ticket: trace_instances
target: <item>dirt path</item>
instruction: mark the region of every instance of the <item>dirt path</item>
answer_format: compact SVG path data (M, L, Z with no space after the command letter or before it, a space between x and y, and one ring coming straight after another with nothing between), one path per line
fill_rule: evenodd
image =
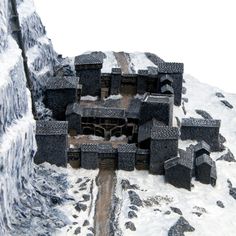
M95 235L98 236L109 236L109 231L110 221L109 223L110 217L110 212L112 204L112 199L114 187L114 183L115 171L113 170L100 170L99 174L97 178L98 192L98 197L96 202L95 217L95 231L96 231Z
M131 73L130 72L129 64L125 55L124 52L114 52L114 54L118 64L120 67L122 71L122 73L127 74Z

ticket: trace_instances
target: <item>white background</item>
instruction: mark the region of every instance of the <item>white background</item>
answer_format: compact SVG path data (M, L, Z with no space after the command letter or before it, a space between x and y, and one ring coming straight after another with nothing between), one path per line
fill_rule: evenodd
M37 10L41 17L43 22L57 52L63 54L63 56L74 56L84 52L93 50L104 51L112 50L115 51L149 51L155 53L166 61L184 62L185 66L185 72L189 73L202 81L219 87L227 91L236 93L236 77L235 73L236 65L236 0L34 0Z

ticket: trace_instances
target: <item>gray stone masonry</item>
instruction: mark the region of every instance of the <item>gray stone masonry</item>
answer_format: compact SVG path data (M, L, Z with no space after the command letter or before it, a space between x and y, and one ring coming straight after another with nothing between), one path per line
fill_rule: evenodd
M82 96L90 95L91 96L96 96L100 97L101 89L101 72L102 64L103 62L98 58L89 54L84 54L86 55L82 55L75 57L75 65L76 75L80 77L80 82L82 85Z
M184 188L190 191L191 189L191 183L193 167L194 157L192 152L188 150L189 151L184 151L182 150L179 157L175 157L170 159L165 162L165 178L167 182L179 188Z
M197 156L196 163L196 180L197 180L204 184L211 184L211 173L213 165L213 161L210 156L206 155L208 154L204 154L198 157Z
M220 120L209 120L205 119L189 118L184 118L183 120L182 118L181 131L181 138L182 140L186 140L190 139L191 140L204 141L210 146L212 151L219 151L221 150L220 146L219 137L219 133L221 122Z
M119 68L112 68L111 81L110 95L116 95L120 94L121 81L122 81L121 73L121 69Z
M68 104L66 111L66 119L68 122L68 128L70 135L74 136L75 135L81 134L81 119L82 111L79 104L78 103Z
M81 147L81 167L85 169L93 169L93 170L98 168L99 163L98 156L98 145L96 144L82 144Z
M34 160L36 164L40 164L44 162L48 162L51 164L55 164L58 166L66 166L67 164L67 152L68 142L67 138L68 128L68 124L67 122L55 121L37 121L36 124L36 138L38 149L35 157Z
M136 149L137 149L135 145L136 144L122 144L118 146L118 169L120 170L133 171L135 167L135 163Z
M65 120L65 115L66 109L68 104L76 102L78 100L79 78L77 77L53 77L48 79L48 84L47 82L45 97L45 102L44 100L46 107L47 107L52 110L53 114L53 117L58 120Z
M165 125L172 126L173 114L173 97L171 96L155 95L151 95L147 94L144 98L141 105L140 112L140 125L141 125L153 119L154 118L159 121L164 123Z
M164 162L172 158L177 156L178 152L178 143L179 133L178 128L173 127L161 126L157 127L156 128L152 130L151 135L150 156L150 173L163 175L164 173Z

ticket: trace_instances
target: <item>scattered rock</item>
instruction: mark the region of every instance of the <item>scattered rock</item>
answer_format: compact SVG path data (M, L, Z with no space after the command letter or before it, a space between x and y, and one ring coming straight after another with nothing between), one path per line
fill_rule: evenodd
M86 211L87 210L87 206L86 205L79 202L78 202L75 207L75 208L79 213L82 209L82 211Z
M187 92L187 91L186 87L182 87L182 94L186 94Z
M81 178L77 178L79 179L75 182L78 184L82 182L84 180Z
M182 102L182 109L185 116L187 113L186 109L185 108L184 102Z
M74 225L78 224L78 222L73 222L73 226Z
M81 227L77 227L74 232L75 235L77 235L81 233Z
M52 196L51 199L51 203L54 205L60 205L63 201L61 198L56 196Z
M170 228L168 232L168 236L184 236L184 233L187 232L193 232L195 230L194 226L193 228L185 218L181 216L175 224L176 225L174 225Z
M78 187L83 188L87 186L87 183L85 182L79 185L81 186Z
M129 180L125 179L124 178L121 182L121 185L123 190L134 189L138 189L140 188L136 185L135 184L133 185L130 184Z
M80 193L76 190L72 193L76 194Z
M221 208L225 208L225 207L222 201L217 201L216 204Z
M198 216L199 217L203 214L199 212L192 212L192 214L194 214Z
M211 115L207 112L203 110L196 109L195 112L201 116L203 117L201 118L208 119L213 119Z
M220 133L219 134L220 143L222 143L222 144L226 142L226 138Z
M73 218L76 218L74 219L78 218L78 216L74 214L73 216L72 214Z
M177 124L178 128L179 127L181 126L181 122L179 118L177 117L175 117Z
M136 218L137 218L137 214L133 211L129 211L128 213L128 217L129 219Z
M138 208L135 206L129 206L130 209L134 211L138 211Z
M169 210L165 212L164 215L170 215L171 213Z
M216 92L215 95L220 98L224 98L225 96L220 92Z
M163 212L159 209L158 208L154 209L154 211L156 211Z
M217 161L222 160L229 162L236 162L235 158L232 152L228 149L228 152L220 157L220 158L217 159Z
M83 224L83 226L88 226L90 224L88 220L85 220Z
M90 195L86 194L83 194L82 196L85 202L90 200Z
M131 190L129 191L128 192L131 204L137 206L143 206L143 205L142 201L137 193Z
M89 227L88 230L92 232L94 235L95 233L95 231L93 227Z
M174 207L170 207L170 208L173 212L178 214L181 215L182 215L182 211L178 208Z
M87 188L85 187L81 188L78 189L81 191L87 190Z
M221 104L222 103L226 106L231 109L233 109L233 105L232 105L226 100L221 100Z
M184 97L181 99L186 103L188 103L188 98Z
M236 188L230 188L229 194L236 200Z
M132 231L136 231L136 228L133 222L129 221L130 222L126 222L125 225L126 229L130 229Z

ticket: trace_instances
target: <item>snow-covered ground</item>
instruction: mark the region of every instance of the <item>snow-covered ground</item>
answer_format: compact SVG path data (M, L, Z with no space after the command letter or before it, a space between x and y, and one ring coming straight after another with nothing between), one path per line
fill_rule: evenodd
M195 228L195 231L185 235L218 236L226 235L231 236L236 235L235 229L236 225L235 219L236 215L236 201L229 193L228 178L235 188L236 184L236 162L216 161L218 178L216 186L205 185L198 182L193 179L192 183L194 186L191 192L184 189L178 189L169 184L165 183L164 177L151 175L146 171L137 171L131 172L117 171L117 181L116 196L121 200L119 222L119 226L125 235L131 236L134 235L140 235L151 236L156 235L165 236L172 225L179 219L180 215L172 211L169 207L175 207L181 210L184 218ZM188 102L184 103L187 114L185 116L181 107L175 107L174 111L174 115L180 118L187 117L200 117L194 110L199 109L207 111L213 118L222 120L220 133L228 140L224 145L231 150L234 155L236 155L236 150L235 143L236 139L236 95L225 93L217 88L202 83L187 74L184 78L186 82L183 86L187 88L187 93L183 97L188 98ZM132 190L137 193L143 202L143 207L138 207L137 218L129 219L128 214L131 205L128 193L129 190L123 190L120 183L124 179L129 180L131 185L134 184L138 186L138 189ZM136 227L136 231L132 231L125 228L125 222L132 221ZM185 148L194 142L186 141L179 141L179 148ZM230 109L220 102L222 99L226 100L235 107ZM215 160L227 151L226 149L224 152L212 153L211 156ZM215 95L216 92L220 92L226 97L221 99ZM220 208L217 204L216 201L220 201L224 204L224 208Z
M74 235L78 232L81 232L80 235L86 235L93 232L94 224L95 202L97 198L98 189L96 183L96 178L99 170L90 171L83 169L74 169L68 165L67 169L55 167L57 170L67 174L67 179L70 184L70 186L68 190L68 194L74 199L74 201L68 202L64 205L59 206L58 209L62 211L69 219L71 223L56 232L55 235L60 236L67 236Z

